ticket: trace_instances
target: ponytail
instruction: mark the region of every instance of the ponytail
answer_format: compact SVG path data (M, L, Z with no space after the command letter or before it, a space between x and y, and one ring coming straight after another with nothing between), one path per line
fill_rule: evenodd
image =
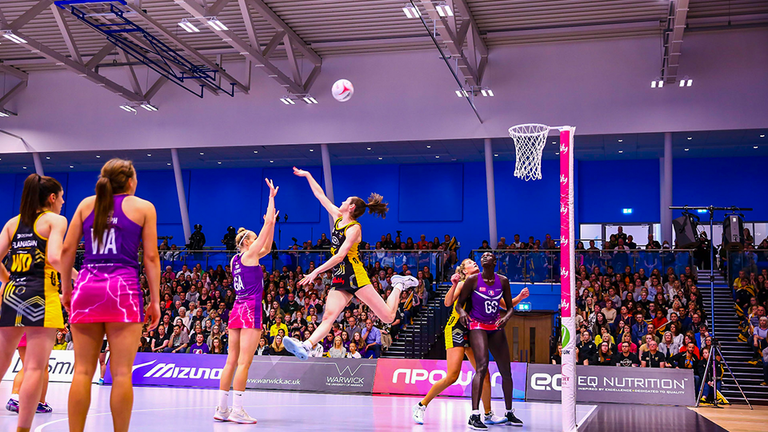
M353 219L357 219L364 214L367 208L369 213L374 215L379 216L383 219L385 218L388 211L388 204L381 201L384 199L380 194L372 193L367 202L357 197L351 197L351 204L355 204L355 209L351 215Z
M35 174L30 174L26 179L24 183L20 208L20 219L21 223L27 226L32 226L41 210L46 207L49 198L51 194L58 195L63 189L60 183L52 177L42 176Z
M104 233L108 227L110 218L114 210L114 195L127 192L129 186L128 181L136 175L131 161L115 158L110 160L102 167L101 174L95 186L96 197L94 205L93 237L101 244Z

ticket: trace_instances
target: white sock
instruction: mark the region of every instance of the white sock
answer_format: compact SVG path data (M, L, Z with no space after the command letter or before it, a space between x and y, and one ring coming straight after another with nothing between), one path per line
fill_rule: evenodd
M474 415L478 415L479 417L480 413L480 410L472 410L471 414Z
M394 289L398 289L402 291L404 288L404 284L401 282L394 285L393 286Z
M514 409L509 409L511 410L506 410L506 414L512 414L514 413Z
M229 391L221 390L220 389L219 394L220 399L219 406L220 408L225 409L228 407L229 393Z
M19 399L19 394L11 394L10 398L13 400L17 401L18 403Z
M233 409L238 410L243 408L243 404L242 401L244 392L242 392L234 391L233 405Z
M307 340L303 342L303 346L308 350L306 351L310 351L313 349L313 345L311 341L309 340Z

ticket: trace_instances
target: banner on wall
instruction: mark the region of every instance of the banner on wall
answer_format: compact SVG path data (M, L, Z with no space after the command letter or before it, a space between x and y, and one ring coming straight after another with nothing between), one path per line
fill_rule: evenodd
M379 359L376 374L373 390L374 393L381 393L415 395L425 396L433 384L446 376L446 360L410 359ZM464 361L457 381L441 394L448 396L471 396L471 383L475 373L474 369L468 361ZM513 395L514 399L525 399L526 375L526 364L513 362L511 365L514 388ZM491 378L491 392L493 398L503 398L503 392L501 386L501 377L495 362L490 362L489 367L489 374Z
M377 369L377 360L367 359L311 358L304 361L299 360L293 357L256 357L249 371L246 388L253 389L282 390L297 390L317 392L344 393L372 393Z
M54 382L71 383L74 372L74 351L60 350L52 350L50 355L48 364L49 376L49 381ZM4 381L12 381L21 369L23 365L17 350L12 359L11 365L6 372L2 379ZM97 368L92 382L98 382L100 370Z
M695 405L696 389L695 391L693 371L686 369L628 368L604 366L576 366L576 401L581 402L603 402L637 404L672 405ZM561 401L561 365L529 364L527 370L528 376L525 400Z
M138 352L134 361L132 379L135 386L168 386L214 388L218 388L220 379L227 356L221 355L146 353ZM113 379L108 367L104 380L105 384L111 384Z

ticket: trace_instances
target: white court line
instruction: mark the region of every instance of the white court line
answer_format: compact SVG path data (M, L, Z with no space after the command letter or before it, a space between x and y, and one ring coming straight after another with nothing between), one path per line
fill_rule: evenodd
M577 428L584 425L586 422L591 416L597 408L597 407L595 404L586 415L582 418L581 422L578 422L577 424Z
M206 406L202 407L183 407L161 408L152 409L134 410L130 411L133 413L150 412L165 411L199 409L210 409L212 406ZM289 405L283 404L278 405L264 405L244 406L244 408L258 408L281 407L306 407L306 404ZM45 427L68 420L68 417L42 424L34 429L34 432L42 432ZM369 405L323 405L327 407L358 407L363 408L371 406ZM90 418L98 416L111 415L111 411L107 412L93 414L89 414L87 418Z

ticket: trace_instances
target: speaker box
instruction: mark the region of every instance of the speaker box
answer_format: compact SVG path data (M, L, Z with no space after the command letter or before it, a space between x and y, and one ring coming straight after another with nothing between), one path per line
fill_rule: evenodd
M697 223L693 220L693 215L687 214L683 214L683 215L673 220L673 225L676 234L677 248L690 248L695 247L698 240L696 234L696 227Z
M744 247L743 230L744 230L742 218L738 215L728 215L725 219L723 225L723 244L727 249L732 251L737 250L742 250Z

